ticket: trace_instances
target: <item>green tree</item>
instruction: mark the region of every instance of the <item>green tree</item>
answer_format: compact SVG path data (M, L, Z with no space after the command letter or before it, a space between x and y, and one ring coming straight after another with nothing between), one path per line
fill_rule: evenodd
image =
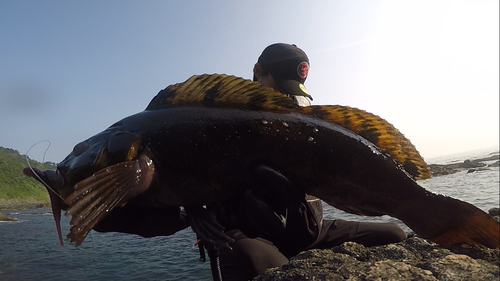
M55 169L55 163L49 162L41 163L32 159L27 158L25 155L21 155L18 151L8 148L0 147L0 202L48 202L49 200L48 194L44 186L33 179L24 175L22 170L29 165L42 170L51 169Z

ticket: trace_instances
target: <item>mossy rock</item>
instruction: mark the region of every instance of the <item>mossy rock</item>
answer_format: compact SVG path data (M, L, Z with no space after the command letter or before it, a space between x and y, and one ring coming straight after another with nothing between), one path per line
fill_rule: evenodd
M5 216L4 214L0 213L0 221L18 221L18 219L16 218Z

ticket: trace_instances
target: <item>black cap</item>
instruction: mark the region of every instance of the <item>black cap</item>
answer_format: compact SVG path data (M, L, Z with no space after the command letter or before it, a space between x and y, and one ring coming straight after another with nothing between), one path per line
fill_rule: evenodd
M312 99L305 87L304 83L307 77L309 69L309 60L305 52L293 44L277 43L266 47L258 59L259 66L269 72L281 90L291 95L304 96ZM255 74L253 81L257 80Z

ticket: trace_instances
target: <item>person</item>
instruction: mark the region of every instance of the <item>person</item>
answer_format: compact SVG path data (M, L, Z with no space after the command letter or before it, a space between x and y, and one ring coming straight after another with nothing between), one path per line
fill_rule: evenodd
M144 237L167 236L189 226L197 233L216 233L215 236L201 237L201 244L208 250L213 277L217 280L249 280L262 273L267 269L282 266L301 251L315 248L319 249L330 248L348 241L356 242L366 246L373 246L399 242L406 239L406 233L394 223L377 223L348 221L339 219L333 220L323 220L322 202L317 198L300 192L284 175L270 167L261 165L254 172L254 181L248 184L247 191L239 198L202 207L180 209L176 207L166 208L160 210L132 204L114 210L93 228L101 232L122 232L140 235ZM309 72L309 60L304 51L292 44L276 43L265 48L253 69L253 80L261 84L272 88L288 96L301 106L310 106L312 98L304 85Z
M251 193L236 202L226 202L212 208L227 235L235 241L229 244L233 249L219 248L220 270L223 280L249 280L262 273L269 268L280 267L288 263L289 259L301 251L315 248L319 249L330 248L348 241L356 242L365 246L381 245L403 241L406 237L405 233L398 225L391 223L357 222L338 219L334 220L323 220L322 204L319 199L309 195L297 195L292 184L283 175L269 167L261 167L259 184L253 185ZM253 80L285 94L294 100L299 106L310 106L312 97L304 86L309 70L309 60L305 52L293 44L277 43L265 48L253 68ZM261 222L273 217L277 218L274 223ZM283 211L283 206L276 206L277 202L288 202ZM250 206L260 206L249 212ZM263 214L259 214L259 210L264 210ZM242 208L248 210L242 213ZM260 226L266 223L266 227Z
M309 60L305 52L295 45L280 43L276 43L265 48L255 64L253 70L253 81L272 88L288 96L293 99L295 103L301 106L307 106L311 105L312 96L308 92L304 85L306 79L309 71Z

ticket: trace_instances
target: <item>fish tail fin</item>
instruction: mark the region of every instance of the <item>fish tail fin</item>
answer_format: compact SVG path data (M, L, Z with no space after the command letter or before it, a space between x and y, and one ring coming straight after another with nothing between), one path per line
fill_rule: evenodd
M341 126L361 136L389 154L395 160L402 165L407 172L416 180L430 178L431 174L429 169L423 158L412 143L397 129L383 118L363 110L346 106L334 105L324 105L320 106L312 106L299 108L303 113L314 116L323 120L331 122Z
M436 236L427 239L442 245L451 245L464 243L482 246L493 249L500 249L500 223L495 220L490 216L481 210L477 209L474 213L460 218L461 222L457 229L452 228L447 231Z
M412 229L421 237L442 245L447 246L464 243L478 245L489 248L496 249L500 248L500 223L483 211L471 204L457 199L424 191L423 193L410 195L412 199L408 201L398 209L396 216Z

